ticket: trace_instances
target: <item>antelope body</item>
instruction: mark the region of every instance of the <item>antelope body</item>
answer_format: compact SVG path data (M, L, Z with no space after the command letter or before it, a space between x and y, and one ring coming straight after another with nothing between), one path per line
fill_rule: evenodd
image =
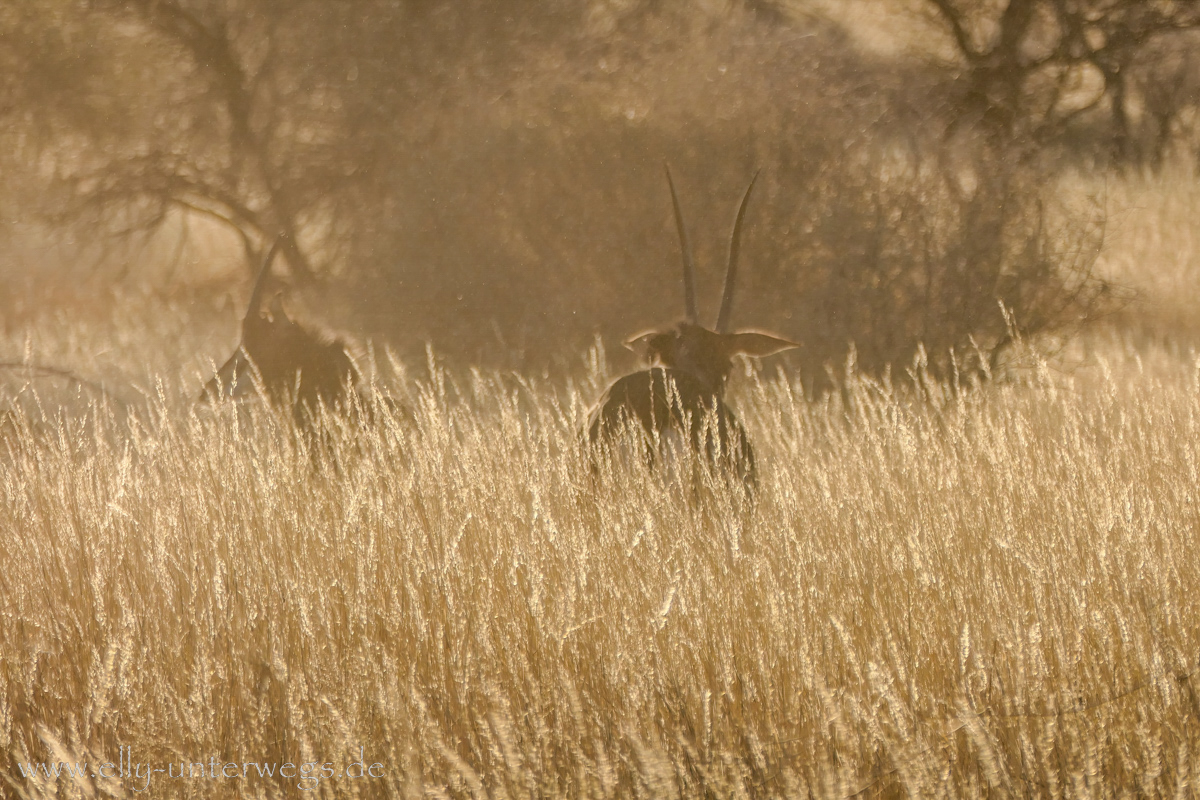
M202 403L223 397L236 399L254 395L261 389L267 401L277 408L292 411L300 421L322 404L332 406L344 401L358 379L358 373L343 344L335 339L312 331L290 319L284 309L279 295L275 294L267 308L263 308L264 289L272 261L280 246L278 238L270 249L258 274L242 326L242 336L238 348L205 386L201 396Z
M609 386L589 416L588 437L591 443L613 436L626 424L639 424L651 443L657 443L660 449L679 439L714 466L730 470L748 485L754 484L756 471L754 454L743 427L722 397L735 355L767 356L799 345L771 334L751 331L727 332L734 292L741 233L746 207L757 176L750 182L739 207L732 232L723 298L714 330L699 324L694 289L694 264L683 215L669 168L667 173L682 250L686 319L674 325L640 334L625 342L649 368L624 376Z
M719 395L713 395L688 372L661 367L653 367L620 378L609 386L591 414L588 436L593 443L620 430L622 425L631 422L639 423L646 434L658 440L660 447L668 447L678 438L711 463L728 467L743 481L753 481L755 470L754 454L741 424Z

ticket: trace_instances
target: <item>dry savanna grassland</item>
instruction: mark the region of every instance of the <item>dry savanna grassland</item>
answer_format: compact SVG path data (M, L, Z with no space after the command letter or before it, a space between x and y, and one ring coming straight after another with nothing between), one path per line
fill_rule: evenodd
M1119 318L1052 353L1033 340L1003 374L984 381L870 381L843 370L843 390L814 399L774 363L735 374L731 398L755 443L761 468L754 499L711 474L589 458L580 439L587 411L611 376L600 348L583 358L574 378L451 370L438 363L398 365L375 387L408 411L380 410L368 423L329 417L314 440L269 411L198 410L191 401L212 368L197 357L169 363L158 341L200 345L187 308L124 295L107 317L45 308L6 333L4 358L55 364L80 376L124 375L134 414L96 388L55 375L9 371L9 393L21 396L4 422L0 502L0 793L21 797L386 797L1192 797L1200 779L1200 558L1200 364L1194 355L1200 192L1184 170L1158 180L1109 180L1109 229L1099 267L1141 293Z
M128 0L86 3L0 2L0 798L589 798L1194 797L1200 784L1200 195L1196 4L1179 1L769 0L420 0ZM617 339L679 313L679 255L662 161L670 161L697 252L697 294L706 313L719 295L733 206L761 167L747 214L736 326L773 328L804 348L736 366L727 397L756 448L756 491L682 453L665 465L584 446L588 410L629 367ZM366 383L351 414L324 414L311 429L264 405L198 404L201 388L233 350L257 256L285 232L277 278L299 320L347 331ZM1026 332L1010 344L998 300Z

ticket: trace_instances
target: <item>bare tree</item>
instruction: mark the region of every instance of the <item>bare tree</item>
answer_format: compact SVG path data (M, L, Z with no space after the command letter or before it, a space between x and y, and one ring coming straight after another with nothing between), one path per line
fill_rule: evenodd
M976 0L926 0L928 6L947 30L965 69L961 102L954 113L955 125L974 117L991 140L1005 145L1022 136L1044 142L1081 115L1104 108L1111 123L1111 149L1118 159L1129 160L1134 153L1130 116L1131 68L1143 54L1162 45L1164 41L1200 26L1200 4L1187 0L1005 0L999 3L987 3ZM1080 83L1088 70L1101 77L1101 87L1089 96Z
M335 263L398 202L391 174L399 152L420 147L441 104L464 91L486 91L487 81L507 78L504 63L521 57L522 42L545 36L544 28L569 28L573 5L535 15L522 13L532 0L500 7L477 0L462 3L378 0L334 4L315 0L91 0L78 4L45 4L0 11L0 63L11 68L9 74L35 78L23 86L0 78L0 109L25 147L38 152L23 163L41 163L56 191L46 196L56 223L84 218L118 220L121 231L153 231L177 211L214 218L243 239L250 264L281 233L288 267L303 282Z
M234 228L249 241L263 241L278 233L288 262L300 278L311 278L313 268L297 243L297 215L275 169L270 145L278 122L265 114L255 115L268 89L263 85L275 47L273 26L260 29L253 49L242 42L234 19L217 11L227 4L205 3L186 4L185 0L126 0L113 6L113 13L140 24L183 51L196 78L198 91L208 109L222 118L223 130L219 146L223 151L226 170L214 171L180 169L181 165L162 152L143 163L142 180L157 184L164 201L215 217ZM285 2L276 6L285 13L304 13L301 4Z
M48 183L54 189L47 204L58 223L84 218L118 220L122 232L154 230L175 209L214 217L241 236L252 255L280 233L286 234L288 264L300 278L312 277L312 264L297 239L306 198L286 169L290 153L278 131L289 120L283 112L289 97L274 91L279 76L272 64L277 19L300 5L290 1L271 5L242 0L215 2L180 0L99 0L78 6L30 11L9 23L4 52L28 73L43 74L39 93L26 90L14 101L26 143L48 167ZM56 47L22 47L15 42L31 37L55 43Z

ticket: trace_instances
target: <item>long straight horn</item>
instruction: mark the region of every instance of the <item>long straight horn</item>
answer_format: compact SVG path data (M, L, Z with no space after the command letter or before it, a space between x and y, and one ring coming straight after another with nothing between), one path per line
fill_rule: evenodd
M740 247L740 240L747 204L759 173L757 170L743 197L736 216L730 241L727 271L721 304L715 328L718 333L725 333L731 317Z
M249 302L245 319L249 319L254 314L258 312L266 281L273 259L281 247L284 235L280 234L273 242L257 274Z
M664 166L672 197L675 220L682 250L684 286L686 312L688 321L694 323L698 323L698 316L695 293L695 270L691 247L686 228L682 211L673 181L669 165L664 162Z

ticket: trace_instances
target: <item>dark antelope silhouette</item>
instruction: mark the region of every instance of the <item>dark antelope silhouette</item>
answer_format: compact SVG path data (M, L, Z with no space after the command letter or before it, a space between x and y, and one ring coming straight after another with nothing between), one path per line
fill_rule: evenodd
M283 237L278 237L272 245L259 269L242 325L241 341L235 352L217 371L202 391L201 402L208 402L220 398L243 398L261 392L274 407L290 411L301 421L309 417L320 404L334 406L342 403L358 381L358 373L343 344L332 337L312 331L290 319L283 308L280 292L274 292L268 304L264 305L271 264L281 245Z
M617 379L605 392L589 416L588 439L593 443L617 433L626 423L638 423L652 441L662 446L681 437L712 465L731 470L749 486L755 482L755 455L741 424L722 398L735 355L768 356L800 345L768 333L752 331L728 332L736 283L740 238L747 205L758 175L753 177L739 205L731 236L723 295L714 330L701 326L697 312L694 281L695 268L684 218L669 167L666 171L682 253L686 320L638 335L625 343L649 368Z

